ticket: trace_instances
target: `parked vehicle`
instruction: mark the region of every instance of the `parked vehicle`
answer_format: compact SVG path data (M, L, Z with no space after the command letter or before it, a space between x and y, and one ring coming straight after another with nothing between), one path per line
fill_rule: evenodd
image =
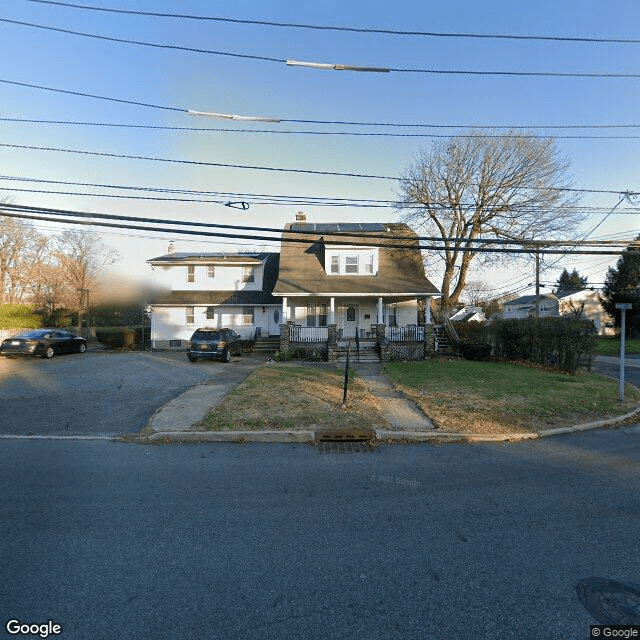
M19 333L4 340L0 346L0 355L7 357L30 356L40 356L44 358L51 358L55 354L75 352L84 353L87 347L87 343L85 339L68 331L59 329L35 329Z
M220 329L204 328L200 328L195 331L187 345L187 357L192 363L199 358L208 359L218 359L228 363L233 355L241 355L243 350L243 344L242 339L237 333L230 329L226 328Z

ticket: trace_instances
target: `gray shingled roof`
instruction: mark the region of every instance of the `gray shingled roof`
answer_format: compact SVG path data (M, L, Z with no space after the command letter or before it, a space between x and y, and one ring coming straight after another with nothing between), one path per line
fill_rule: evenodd
M354 293L376 296L435 295L441 293L426 277L416 234L405 224L395 223L380 225L383 230L344 236L332 236L328 233L316 233L316 225L296 223L285 228L281 245L279 276L274 289L274 295L289 296L312 294L321 295L346 295ZM325 248L327 241L342 245L373 244L379 246L379 267L376 276L365 276L327 275L324 263ZM307 231L315 232L310 234L292 233L292 229L296 231ZM407 248L397 248L393 245L404 244ZM302 242L290 240L307 240Z

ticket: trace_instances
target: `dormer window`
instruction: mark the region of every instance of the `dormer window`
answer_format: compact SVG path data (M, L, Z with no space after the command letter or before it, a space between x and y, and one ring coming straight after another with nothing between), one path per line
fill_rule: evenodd
M243 282L246 283L253 283L254 281L254 267L245 266L244 268L243 266Z
M345 273L350 274L358 274L358 256L357 255L353 256L345 256Z
M339 247L327 252L326 263L326 270L329 275L354 275L367 276L376 275L378 270L378 249L368 249L364 250L354 247Z

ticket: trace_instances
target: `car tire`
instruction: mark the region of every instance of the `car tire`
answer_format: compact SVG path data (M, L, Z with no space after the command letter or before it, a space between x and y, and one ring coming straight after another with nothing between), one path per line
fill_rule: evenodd
M231 359L231 354L229 350L227 349L226 349L223 354L223 360L225 363L229 363Z
M54 350L52 346L48 346L46 347L42 357L48 359L52 358L54 354Z
M85 353L87 349L87 347L85 343L81 343L79 346L78 352L81 353Z
M198 358L190 355L188 355L188 360L191 362L196 362Z

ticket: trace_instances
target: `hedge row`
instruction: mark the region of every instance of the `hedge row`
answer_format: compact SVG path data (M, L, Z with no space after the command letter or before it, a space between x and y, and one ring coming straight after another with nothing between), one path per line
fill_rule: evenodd
M38 328L43 327L42 317L36 313L32 305L12 304L0 304L0 328L7 329L15 329Z
M455 325L461 340L461 352L467 351L470 358L488 357L487 348L482 349L482 345L490 345L492 357L510 360L525 360L566 372L575 373L580 367L590 364L597 341L597 332L591 320L579 319L569 316L546 318L499 319L486 323L464 323L472 326L463 326L463 322Z

